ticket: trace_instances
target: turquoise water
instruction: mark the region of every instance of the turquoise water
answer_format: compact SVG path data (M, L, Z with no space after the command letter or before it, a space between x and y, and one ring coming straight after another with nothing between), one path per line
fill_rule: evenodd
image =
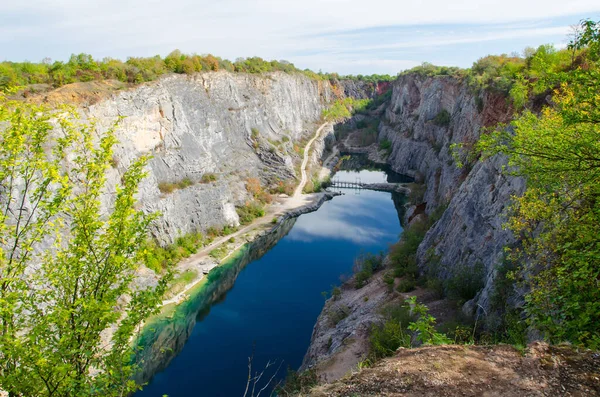
M287 367L298 369L309 344L313 327L324 303L322 291L329 291L352 273L353 259L362 252L379 252L398 240L401 228L396 207L402 199L385 192L347 190L346 194L326 203L316 212L303 215L289 225L289 233L261 257L234 272L230 283L234 286L227 291L215 292L214 302L210 308L198 304L184 332L179 332L172 346L165 350L165 363L158 367L164 367L137 396L143 397L167 395L171 397L198 396L242 396L246 385L248 358L254 352L254 368L261 371L268 361L277 362L264 376L268 379L283 361L276 378L283 379ZM385 173L376 171L361 171L361 179L386 179ZM342 170L336 177L354 177Z

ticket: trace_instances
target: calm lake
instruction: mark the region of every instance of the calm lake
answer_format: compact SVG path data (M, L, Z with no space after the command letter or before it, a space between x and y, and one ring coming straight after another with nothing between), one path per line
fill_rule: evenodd
M262 370L269 360L277 362L272 371L283 361L277 380L284 378L287 367L298 369L309 344L314 324L324 304L323 291L331 291L333 285L340 285L342 277L351 275L354 258L362 252L378 252L387 249L388 245L397 241L402 230L397 209L402 204L402 197L383 192L363 190L336 189L346 194L324 204L318 211L300 216L291 226L289 232L261 257L250 262L232 276L232 289L221 291L210 307L197 306L184 337L179 338L179 346L162 371L158 372L141 392L136 393L137 397L242 396L246 385L248 358L254 352L254 370ZM383 171L340 172L335 175L337 179L354 181L358 176L364 182L384 182L395 177Z

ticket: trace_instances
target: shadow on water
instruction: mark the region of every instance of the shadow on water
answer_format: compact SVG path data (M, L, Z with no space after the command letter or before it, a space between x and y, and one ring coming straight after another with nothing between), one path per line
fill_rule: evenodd
M183 349L186 342L191 335L196 323L202 321L207 317L214 306L224 303L228 292L233 288L236 278L247 264L262 257L268 251L291 230L297 218L293 218L284 221L270 232L245 245L221 265L213 269L199 284L189 291L189 299L177 306L171 307L148 321L137 341L138 351L136 355L136 362L141 367L135 379L139 384L147 383L154 374L167 368L173 358L177 356Z

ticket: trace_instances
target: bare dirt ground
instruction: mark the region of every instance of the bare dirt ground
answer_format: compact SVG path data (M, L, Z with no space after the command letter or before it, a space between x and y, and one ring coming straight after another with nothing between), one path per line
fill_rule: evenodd
M374 366L349 376L335 383L315 388L309 395L317 397L334 396L483 396L491 397L556 396L600 396L600 354L589 351L577 352L570 346L549 346L543 343L533 343L524 354L507 345L485 346L470 346L460 345L432 346L413 349L400 349L395 356L384 360Z

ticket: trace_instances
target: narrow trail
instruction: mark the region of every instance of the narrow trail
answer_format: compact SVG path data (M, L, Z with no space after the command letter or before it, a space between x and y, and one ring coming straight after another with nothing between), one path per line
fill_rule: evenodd
M304 158L301 167L301 180L294 193L293 197L296 198L300 197L305 186L307 182L306 166L307 166L309 160L309 156L310 148L313 143L319 136L321 132L329 123L326 122L319 127L316 132L314 136L307 144L304 149Z
M233 233L216 239L211 243L194 254L178 263L177 268L182 269L209 256L211 251L228 242L232 237L236 239L248 232L270 223L273 217L277 217L292 209L308 204L311 200L308 195L303 195L302 191L307 182L307 176L306 169L309 159L309 155L310 149L315 140L319 137L322 131L329 123L323 123L317 130L314 136L306 145L304 151L304 156L301 168L301 180L292 197L286 199L282 204L277 206L271 205L264 216L241 228ZM194 280L185 286L182 291L170 298L162 301L162 306L179 303L186 299L188 291L200 282L205 277L203 276ZM219 261L220 263L238 249L245 244L245 242L240 244L225 257Z

